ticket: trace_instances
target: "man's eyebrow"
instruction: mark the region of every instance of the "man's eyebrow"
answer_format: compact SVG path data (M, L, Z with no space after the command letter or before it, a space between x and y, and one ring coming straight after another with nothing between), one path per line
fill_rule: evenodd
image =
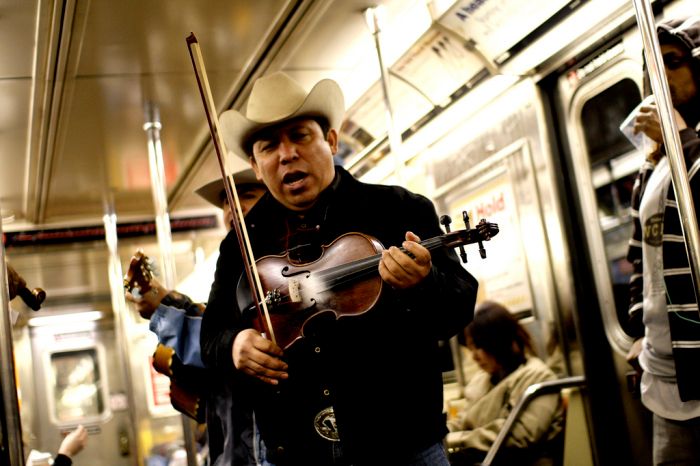
M268 131L263 130L255 136L256 143L257 142L263 140L270 140L274 138L276 133L276 132L268 130Z
M662 54L662 57L667 58L665 57L674 58L685 58L689 56L688 54L683 51L679 50L670 50Z

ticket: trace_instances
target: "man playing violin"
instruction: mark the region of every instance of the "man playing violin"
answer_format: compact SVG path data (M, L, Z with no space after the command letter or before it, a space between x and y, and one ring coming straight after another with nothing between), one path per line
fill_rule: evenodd
M274 272L287 279L284 271L314 269L303 276L322 276L329 256L346 252L333 247L348 239L348 233L362 233L388 247L377 253L377 265L370 271L381 286L368 309L346 311L333 303L355 301L340 294L354 292L353 278L343 281L336 294L322 302L311 297L309 306L268 303L269 313L274 316L272 330L260 325L260 315L249 311L238 279L246 274L235 232L230 233L221 243L219 260L202 325L201 341L203 362L214 370L233 374L233 392L244 392L253 400L256 419L268 450L268 460L278 465L448 465L442 443L446 430L443 408L439 342L456 334L472 319L478 283L459 263L453 251L441 248L430 251L419 241L442 235L435 209L428 199L399 187L361 183L332 161L338 149L338 132L344 111L343 93L333 80L321 80L309 93L284 73L275 73L255 81L245 114L232 110L221 115L222 134L229 150L248 159L257 176L269 190L245 218L254 257L258 265L276 254L290 265ZM278 335L296 330L298 338L276 344L273 339L276 324Z

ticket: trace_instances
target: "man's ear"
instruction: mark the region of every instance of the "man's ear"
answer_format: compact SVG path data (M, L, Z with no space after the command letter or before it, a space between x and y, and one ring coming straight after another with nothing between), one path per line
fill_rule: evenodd
M254 156L249 156L249 160L251 167L255 173L257 180L262 181L263 181L260 171Z
M338 143L339 141L338 134L335 129L331 128L328 132L327 134L327 138L326 138L331 150L333 156L334 155L338 152Z

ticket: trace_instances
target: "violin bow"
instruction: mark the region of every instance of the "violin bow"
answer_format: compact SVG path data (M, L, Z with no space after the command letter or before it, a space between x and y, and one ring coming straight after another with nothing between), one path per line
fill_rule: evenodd
M206 116L224 184L226 195L234 217L234 226L239 244L244 260L246 275L249 283L254 283L255 287L251 286L251 294L261 321L264 314L266 324L271 340L276 344L273 328L253 254L234 180L227 172L224 159L225 145L220 132L218 119L206 72L200 47L195 35L191 33L186 39L198 87L204 106Z

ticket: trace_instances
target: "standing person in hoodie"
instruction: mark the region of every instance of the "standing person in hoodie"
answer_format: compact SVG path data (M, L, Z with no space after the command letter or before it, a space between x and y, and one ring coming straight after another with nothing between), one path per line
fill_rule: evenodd
M630 284L631 300L629 314L638 337L628 355L628 359L641 373L641 401L653 414L653 456L655 465L700 465L700 316L684 242L679 212L671 180L671 174L663 143L657 108L653 104L642 107L635 121L635 132L642 132L658 144L657 149L648 156L639 173L633 190L632 205L634 228L628 255L635 268ZM675 120L679 129L696 215L700 216L700 139L698 132L700 111L700 15L691 18L670 20L659 25L657 31L674 108Z

